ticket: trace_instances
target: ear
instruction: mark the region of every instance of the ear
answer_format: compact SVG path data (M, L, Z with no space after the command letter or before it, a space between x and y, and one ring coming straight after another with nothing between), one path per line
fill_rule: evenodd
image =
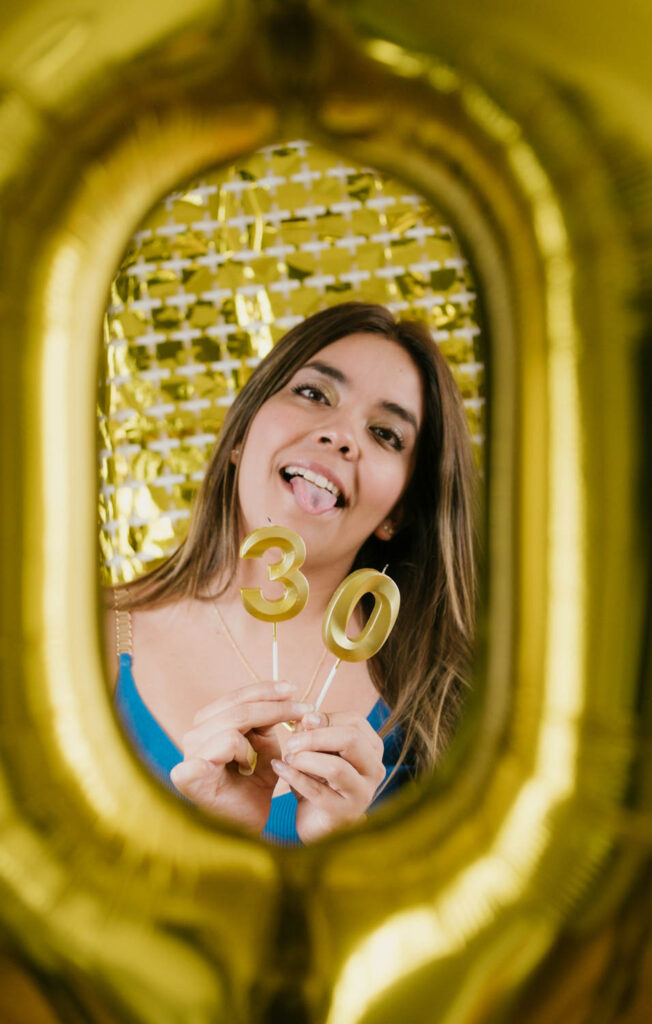
M233 465L237 465L241 452L241 444L238 442L235 447L231 451L230 460Z
M399 530L403 518L402 509L399 504L392 511L374 531L374 535L379 539L383 541L389 541Z

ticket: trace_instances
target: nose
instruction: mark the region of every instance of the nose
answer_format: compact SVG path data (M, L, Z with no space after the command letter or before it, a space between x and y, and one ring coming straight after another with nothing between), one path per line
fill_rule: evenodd
M358 458L359 454L359 447L353 431L343 420L336 423L332 423L326 426L322 426L317 433L317 440L320 445L330 447L336 450L349 460L354 460Z

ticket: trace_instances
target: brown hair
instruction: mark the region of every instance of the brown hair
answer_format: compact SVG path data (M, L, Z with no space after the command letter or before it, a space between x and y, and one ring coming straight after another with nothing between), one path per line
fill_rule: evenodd
M461 399L446 362L424 323L397 320L383 306L350 301L321 311L290 330L259 365L237 397L226 418L194 507L188 536L174 554L151 573L121 590L121 608L160 604L185 596L203 597L218 575L224 592L234 578L238 560L237 466L231 460L232 448L245 444L249 427L260 407L286 384L313 355L326 346L353 333L368 333L397 342L408 352L420 374L424 393L424 414L418 440L414 470L402 501L403 517L400 529L390 541L381 541L372 535L362 546L351 569L370 567L382 569L386 563L401 592L401 606L396 625L384 647L369 663L375 687L393 711L382 732L386 733L398 722L403 732L402 760L407 754L416 771L433 764L449 737L457 717L469 666L475 614L474 517L475 468L469 432ZM365 612L372 610L373 596L362 599Z

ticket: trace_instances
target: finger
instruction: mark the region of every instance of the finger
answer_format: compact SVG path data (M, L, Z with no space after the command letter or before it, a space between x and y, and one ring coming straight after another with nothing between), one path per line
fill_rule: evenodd
M330 717L328 713L316 710L309 713L305 714L298 725L300 731L309 731L318 728L328 728L331 723Z
M181 762L174 766L170 773L170 779L177 790L187 797L195 802L200 802L202 797L212 796L219 787L222 769L208 761L197 758L192 758Z
M218 731L235 728L244 734L252 729L261 730L277 725L289 718L300 718L311 706L301 702L276 699L236 704L206 718L183 736L183 752L192 751L206 739Z
M349 725L334 726L295 733L287 741L285 745L286 754L302 751L319 751L329 753L337 753L352 764L358 772L372 779L380 776L384 749L382 741L365 720L359 719Z
M194 717L193 725L199 725L206 719L211 717L239 704L253 701L287 699L292 697L297 689L294 684L286 681L275 682L265 681L260 681L232 691L200 709Z
M383 741L366 718L355 712L334 712L312 711L303 716L297 732L309 732L321 729L346 726L361 729L363 734L369 737L370 741L381 757L385 754Z
M325 728L337 725L350 725L359 722L366 722L369 726L368 720L356 712L340 711L332 711L326 712L322 710L315 710L304 715L301 723L304 728Z
M228 764L235 762L242 768L244 774L252 774L256 767L257 754L249 740L240 732L236 729L226 729L212 735L196 746L186 754L184 752L184 762L198 759L211 763L215 766L224 768Z
M274 759L272 763L272 767L278 776L289 784L295 794L313 803L318 803L323 807L335 807L343 798L326 784L311 776L302 772L285 762Z
M308 751L286 755L285 763L290 763L292 768L304 773L329 786L331 790L344 797L366 797L369 787L366 781L347 760L337 755Z
M274 757L279 758L282 756L279 741L273 726L269 729L251 730L246 734L246 738L257 753L258 755L258 761L257 774L262 777L264 773L263 769Z

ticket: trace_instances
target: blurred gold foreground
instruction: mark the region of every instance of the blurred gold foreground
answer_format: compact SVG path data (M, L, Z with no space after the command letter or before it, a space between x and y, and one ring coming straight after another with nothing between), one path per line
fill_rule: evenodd
M386 1024L391 1022L639 1024L651 1014L651 665L650 430L645 416L652 377L649 275L652 228L652 11L637 2L551 3L526 10L515 0L449 5L415 2L228 2L60 3L31 1L0 14L0 309L0 536L2 545L0 739L0 1017L8 1021L162 1024L266 1021ZM219 829L159 789L125 748L105 692L99 641L95 411L100 329L112 278L132 232L160 197L211 168L229 166L268 145L300 138L403 181L443 212L455 230L479 287L489 363L485 583L476 686L459 740L438 773L359 829L297 852L265 847L226 825Z

